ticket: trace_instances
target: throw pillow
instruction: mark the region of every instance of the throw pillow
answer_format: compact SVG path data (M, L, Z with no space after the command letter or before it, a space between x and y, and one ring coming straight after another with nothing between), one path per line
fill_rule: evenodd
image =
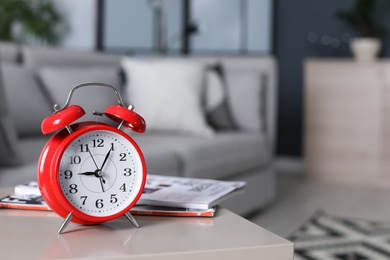
M239 128L253 132L260 132L264 131L265 125L263 121L265 113L265 104L264 100L265 96L265 76L258 70L247 70L230 68L226 72L226 79L228 87L228 92L229 98L228 100L234 120Z
M108 67L93 67L89 68L83 67L44 67L39 70L38 74L44 86L52 100L53 104L58 104L62 107L64 105L70 91L74 86L81 83L90 82L104 83L114 86L120 91L119 87L120 83L119 69ZM86 115L81 120L94 120L97 118L91 114L94 111L103 112L108 106L118 104L117 98L115 94L111 89L97 86L93 87L88 86L84 88L77 89L72 97L71 104L76 104L81 106L86 111ZM110 122L106 117L99 119L99 121Z
M21 163L21 159L19 156L18 141L15 129L13 123L9 114L7 105L8 103L5 96L5 92L3 87L2 74L0 67L0 165L15 165Z
M214 110L219 106L220 106L223 101L226 97L222 76L219 71L217 65L213 66L208 66L206 72L206 86L205 107L206 113L208 113Z
M154 60L146 61L136 60L125 57L122 61L122 66L127 78L127 90L128 99L134 106L136 111L145 118L148 130L173 131L192 134L197 136L208 137L213 136L213 129L207 124L204 109L204 96L205 66L199 63L186 61L170 60Z
M232 130L237 128L236 124L233 119L228 103L228 91L225 78L223 66L219 63L217 63L207 67L206 97L206 105L207 119L210 124L216 129L220 131Z
M15 125L18 135L21 136L42 135L41 128L41 123L43 119L53 113L52 105L45 96L43 91L37 83L37 82L32 71L22 66L11 64L2 64L3 80L6 95L8 102L8 108ZM29 112L33 110L33 114Z

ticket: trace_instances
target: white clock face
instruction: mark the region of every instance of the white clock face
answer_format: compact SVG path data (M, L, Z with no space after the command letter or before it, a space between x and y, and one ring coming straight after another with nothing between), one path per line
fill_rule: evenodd
M64 152L60 162L59 171L59 182L64 195L71 204L80 211L91 216L103 217L112 215L121 211L127 207L136 197L142 187L143 175L143 168L140 156L136 149L130 141L121 135L114 132L103 130L86 132L79 136L70 143Z

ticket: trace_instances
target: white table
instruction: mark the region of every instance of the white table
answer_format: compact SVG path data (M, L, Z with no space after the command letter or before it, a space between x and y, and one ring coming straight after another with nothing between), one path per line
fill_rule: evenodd
M214 218L204 218L136 216L135 217L141 228L136 228L124 217L96 226L83 226L70 223L62 235L57 235L57 231L63 220L53 212L47 212L22 210L0 209L0 251L1 259L142 259L177 260L238 259L255 259L280 260L293 259L293 244L286 240L266 230L221 207ZM0 188L0 197L5 196L11 193L13 189L5 188Z

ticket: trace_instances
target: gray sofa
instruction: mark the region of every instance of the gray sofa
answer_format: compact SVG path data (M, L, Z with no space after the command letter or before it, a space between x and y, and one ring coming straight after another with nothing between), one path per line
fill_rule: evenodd
M216 78L223 87L223 96L217 94L218 104L203 113L211 134L206 136L168 129L148 129L148 121L146 117L147 129L146 134L131 134L141 148L146 159L148 173L153 174L227 180L247 181L246 192L221 204L243 216L259 210L271 202L275 194L274 165L276 98L276 63L273 57L191 57L149 58L147 62L172 61L195 63L204 65L207 71L214 71L205 76L204 84L215 84ZM0 43L0 59L1 63L0 78L0 146L0 186L10 186L36 179L36 167L38 158L42 148L51 135L45 136L40 132L41 121L53 112L52 107L54 103L64 104L69 88L81 81L98 81L116 86L122 94L125 104L133 103L126 89L137 78L123 72L123 57L119 55L79 52L67 50L22 46L6 43ZM74 102L82 106L89 106L92 100L98 100L103 109L110 104L115 104L115 95L111 101L108 93L96 93L105 98L94 97L90 90L84 92L80 90ZM132 62L137 62L143 58L128 58ZM95 120L95 116L90 115L91 120ZM142 100L133 101L141 104Z

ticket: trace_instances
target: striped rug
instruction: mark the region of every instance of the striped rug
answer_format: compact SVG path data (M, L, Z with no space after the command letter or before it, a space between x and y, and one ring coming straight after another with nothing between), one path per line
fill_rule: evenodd
M294 260L383 260L390 260L390 221L387 223L350 218L343 218L330 216L321 210L315 214L290 236L287 239L294 242L295 246L295 253Z

